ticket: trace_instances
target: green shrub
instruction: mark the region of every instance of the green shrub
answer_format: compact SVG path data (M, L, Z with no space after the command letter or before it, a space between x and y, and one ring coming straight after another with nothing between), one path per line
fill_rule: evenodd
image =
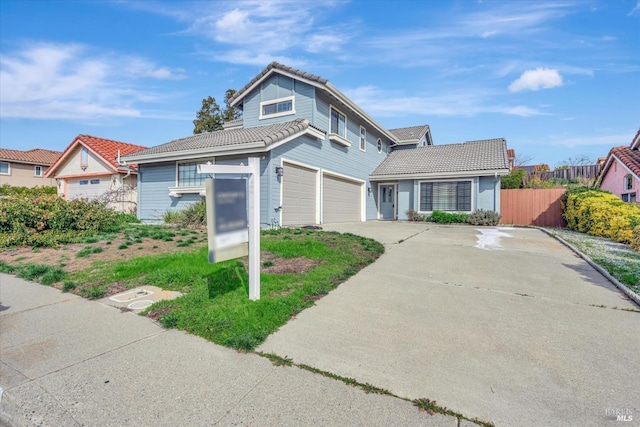
M44 186L28 187L12 186L8 184L4 184L0 186L0 196L34 196L57 195L57 188L54 186Z
M640 225L637 226L632 229L632 237L631 246L636 252L640 252Z
M507 175L501 177L501 189L515 189L522 188L523 186L524 177L526 176L526 171L522 169L519 169L510 171Z
M501 218L501 215L495 211L479 209L474 212L468 216L467 221L471 225L494 226L498 224Z
M633 239L633 229L640 224L640 206L626 203L609 192L582 187L569 190L563 204L563 215L567 222L567 228L596 236L608 238L623 243L631 243Z
M464 213L453 213L445 212L437 210L434 210L429 218L430 221L438 223L466 223L469 215Z

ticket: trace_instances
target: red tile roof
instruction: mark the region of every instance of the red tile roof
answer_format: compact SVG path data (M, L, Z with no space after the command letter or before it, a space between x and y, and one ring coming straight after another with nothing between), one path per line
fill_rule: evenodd
M41 149L33 149L25 151L9 149L0 149L0 159L41 165L52 165L63 152Z
M638 177L640 178L640 150L633 150L627 146L621 146L619 147L615 147L611 150L610 155L612 154L617 158Z
M98 156L108 164L112 166L114 171L117 171L118 167L117 157L119 152L121 156L139 151L148 148L146 147L127 143L88 135L80 134L74 140L65 150L52 167L49 168L46 175L47 177L52 176L57 168L76 146L81 145Z

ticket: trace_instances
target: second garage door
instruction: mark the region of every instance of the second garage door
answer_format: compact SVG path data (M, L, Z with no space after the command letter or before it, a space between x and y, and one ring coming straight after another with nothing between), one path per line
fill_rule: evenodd
M322 219L323 223L353 222L362 221L362 183L356 182L326 174L323 177L323 214Z
M286 226L297 225L309 225L316 224L317 220L317 171L288 163L283 163L283 193L282 216L282 225Z
M91 178L76 180L71 180L68 182L67 193L67 199L71 200L72 199L83 198L94 199L105 195L110 189L111 177L102 177L100 178Z

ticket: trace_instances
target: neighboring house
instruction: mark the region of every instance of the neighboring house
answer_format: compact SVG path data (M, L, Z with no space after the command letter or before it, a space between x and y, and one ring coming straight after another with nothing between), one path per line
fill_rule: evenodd
M528 175L532 175L532 174L550 171L550 169L549 165L545 164L536 164L534 165L526 165L514 166L514 168L512 169L518 170L520 169L525 170Z
M47 170L56 160L62 152L42 149L33 149L25 151L9 149L0 149L0 185L7 184L13 186L33 187L38 186L56 186L55 179L45 177Z
M624 202L636 203L640 202L640 128L629 146L614 147L610 151L599 178L601 189L609 191L621 198Z
M109 207L125 212L134 211L137 199L137 171L135 167L126 167L119 164L118 158L123 155L142 150L147 147L86 135L78 135L49 169L45 176L56 179L58 187L58 194L69 200L79 198L97 199L106 202Z
M401 188L403 204L394 208L398 218L404 219L406 210L418 206L417 190L404 188L410 177L402 176L393 187L391 197L385 190L381 191L377 180L371 174L387 157L390 152L428 150L433 142L427 125L387 130L325 79L275 62L269 65L230 99L231 105L242 111L243 119L226 123L223 130L190 136L124 156L122 162L138 164L138 217L145 222L158 222L167 210L178 210L203 197L205 175L197 174L197 165L209 162L216 164L246 164L248 156L260 158L261 174L261 225L267 227L277 224L287 226L339 222L372 220L386 217L384 204ZM490 197L483 191L488 181L478 179L484 172L473 171L474 178L460 170L420 176L415 180L460 178L471 183L472 205L463 207L470 209L484 205L484 200L499 197L499 177ZM505 147L502 154L505 166L494 173L507 174ZM391 186L390 178L383 183Z
M470 212L480 209L500 211L500 176L509 173L509 165L506 153L506 142L503 138L490 140L472 141L462 143L420 147L410 150L393 151L371 174L370 181L378 183L379 219L406 219L406 209L413 209L424 215L435 210L445 211Z
M507 154L509 165L509 169L510 171L514 169L515 160L516 156L515 151L514 149L507 149Z

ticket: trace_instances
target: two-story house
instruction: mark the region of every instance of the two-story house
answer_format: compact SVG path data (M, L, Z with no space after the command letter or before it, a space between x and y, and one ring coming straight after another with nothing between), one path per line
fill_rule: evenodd
M57 182L52 178L46 178L45 175L48 169L56 160L62 152L42 149L33 149L24 151L11 149L0 149L0 186L5 184L13 186L31 187L40 186L55 186Z
M391 130L386 129L324 78L273 62L235 94L230 104L242 111L243 119L226 123L223 130L190 136L124 156L123 163L138 165L138 216L142 221L157 222L167 210L178 210L204 196L204 175L197 173L197 165L209 162L216 164L247 164L247 157L259 157L261 169L261 222L263 227L278 223L285 226L384 219L404 219L407 208L422 211L438 206L450 210L499 209L499 176L509 172L505 140L476 141L470 151L434 147L429 127L425 125ZM434 148L455 157L435 171L426 171L410 159L428 157ZM408 166L400 153L417 153L419 149L420 156L407 155ZM426 196L444 203L426 203ZM457 190L465 192L458 203ZM392 162L391 166L382 168L386 162ZM455 156L472 156L462 160ZM426 182L439 184L425 187Z

